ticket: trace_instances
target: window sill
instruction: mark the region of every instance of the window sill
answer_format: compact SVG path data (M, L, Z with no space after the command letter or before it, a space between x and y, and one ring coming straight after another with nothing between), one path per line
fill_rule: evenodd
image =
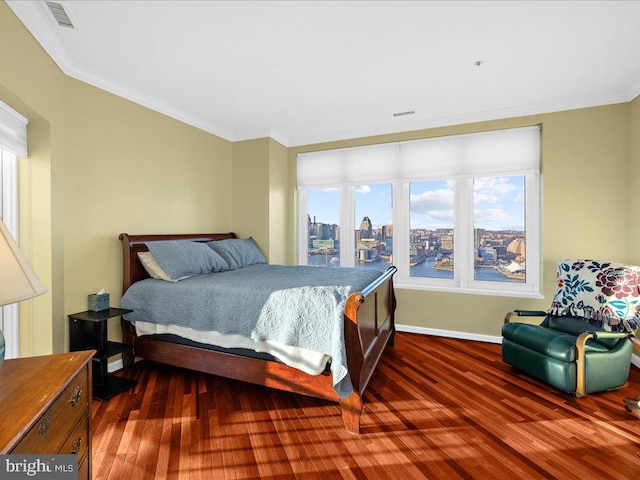
M400 281L394 281L394 288L398 289L415 290L439 292L463 294L469 294L520 298L541 299L546 298L541 293L530 291L519 291L495 289L477 288L469 288L453 287L429 285L418 285L410 283L403 283Z

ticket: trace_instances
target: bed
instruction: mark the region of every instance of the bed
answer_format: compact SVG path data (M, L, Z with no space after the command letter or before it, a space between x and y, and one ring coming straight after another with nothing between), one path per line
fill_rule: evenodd
M129 367L135 357L282 390L337 402L341 405L344 426L350 432L359 434L363 403L364 391L387 345L393 345L395 331L394 316L396 305L392 279L396 271L396 267L390 267L364 288L349 295L344 305L344 346L345 362L352 389L348 396L339 395L336 391L331 372L328 368L321 373L313 375L288 365L268 355L247 355L246 350L224 349L213 349L207 345L166 335L138 335L133 324L126 320L122 321L124 343L131 345L133 351L123 354L124 367ZM138 253L149 251L147 243L170 240L186 240L205 243L236 238L235 233L147 235L131 235L124 233L119 236L123 250L123 294L135 284L150 277L140 261Z

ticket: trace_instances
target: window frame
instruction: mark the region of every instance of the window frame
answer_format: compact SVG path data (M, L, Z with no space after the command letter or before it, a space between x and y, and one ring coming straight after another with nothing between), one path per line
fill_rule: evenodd
M355 203L354 192L358 185L388 183L392 185L393 225L393 264L399 269L393 281L396 287L406 289L530 298L542 298L540 281L542 264L541 239L542 225L541 221L542 181L540 170L516 168L484 173L460 174L453 176L435 176L423 178L396 178L385 181L363 181L345 184L298 186L297 195L298 221L298 264L306 265L308 261L307 234L306 230L308 210L307 191L312 189L337 188L340 192L340 267L353 267L355 263ZM521 283L479 280L474 279L474 178L514 176L524 176L525 198L526 281ZM450 279L410 276L409 254L410 244L410 183L432 180L448 180L454 182L454 277Z
M17 243L18 241L18 160L16 154L4 148L0 144L0 216ZM11 305L0 306L0 327L5 338L5 358L17 358L19 355L19 327L18 304L9 304Z
M526 281L522 283L474 280L474 224L473 179L479 177L461 177L453 180L455 186L454 201L454 278L448 279L410 276L409 256L410 236L409 214L410 182L398 184L400 193L394 207L394 264L399 268L393 283L399 288L460 293L465 293L532 298L543 298L540 292L540 264L541 253L540 230L540 173L508 172L497 176L523 175L525 179L525 240L527 252L526 265ZM433 179L421 179L415 181L428 181Z

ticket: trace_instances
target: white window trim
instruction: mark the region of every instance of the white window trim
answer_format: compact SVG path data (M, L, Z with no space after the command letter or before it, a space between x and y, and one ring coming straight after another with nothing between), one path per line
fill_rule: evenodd
M340 188L340 267L355 267L355 186L345 186ZM344 226L352 226L345 229ZM344 248L350 246L352 248Z
M297 192L298 225L298 265L308 265L308 198L306 189Z
M0 144L4 148L13 152L19 157L23 158L27 157L27 130L28 120L23 116L6 104L0 101Z
M0 216L11 234L17 242L18 240L18 206L17 183L17 158L14 153L4 149L0 145L0 190L1 194L0 203ZM15 358L19 357L19 328L18 307L17 303L0 307L0 327L5 338L5 358Z

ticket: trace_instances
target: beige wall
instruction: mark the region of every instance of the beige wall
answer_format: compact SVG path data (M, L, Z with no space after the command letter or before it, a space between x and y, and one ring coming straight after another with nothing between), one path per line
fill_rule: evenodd
M21 356L44 354L67 349L66 315L87 309L87 294L104 287L111 295L111 305L119 305L122 279L121 252L117 237L119 233L154 233L227 231L231 230L231 143L64 75L45 53L4 2L0 2L0 44L8 47L0 49L0 98L29 119L29 157L20 163L20 244L49 291L46 295L21 304ZM117 341L121 334L114 321L109 336Z
M233 143L232 192L232 230L241 238L252 236L268 259L269 249L269 138L263 138Z
M640 206L640 96L634 99L630 104L629 113L629 128L630 132L629 153L629 214L628 223L630 242L630 253L629 257L630 261L637 265L640 265L640 221L637 207Z
M549 308L555 287L555 264L563 258L604 258L623 262L629 260L629 239L626 226L629 214L627 180L627 170L629 151L629 104L618 104L609 106L418 131L300 147L290 149L290 194L294 197L295 177L295 156L299 152L421 138L531 125L542 124L542 252L543 272L542 291L545 300L525 299L468 294L460 294L397 289L397 322L406 325L485 335L498 336L504 316L510 310L516 308L544 309ZM293 225L289 235L295 235Z
M232 223L234 232L241 238L252 236L255 240L270 263L279 264L286 263L287 255L286 233L289 222L288 211L289 202L288 193L288 159L286 147L269 138L257 139L233 143L233 166Z
M640 224L636 206L640 204L640 190L637 185L640 185L640 96L634 99L630 104L629 111L629 174L628 179L629 201L629 215L628 219L629 239L629 261L636 265L640 265ZM640 355L640 350L636 349L635 353ZM640 332L636 334L640 339Z

